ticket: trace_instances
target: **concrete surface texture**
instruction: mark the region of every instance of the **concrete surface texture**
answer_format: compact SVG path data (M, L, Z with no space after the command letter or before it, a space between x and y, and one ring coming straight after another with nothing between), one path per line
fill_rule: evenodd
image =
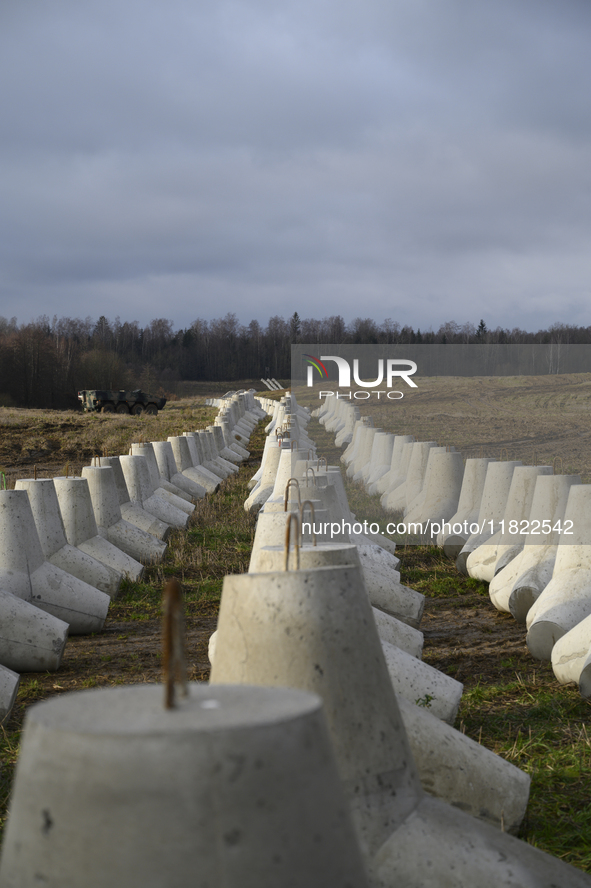
M20 680L20 675L7 667L0 665L0 725L4 721L11 711L14 705L18 691Z
M192 684L173 710L164 710L162 686L140 685L67 694L32 707L28 714L0 867L0 886L29 885L41 882L51 888L83 885L87 888L138 885L153 888L205 885L232 888L309 888L314 885L369 887L366 872L336 768L320 699L298 690L250 687L220 687Z
M459 809L426 795L404 822L381 847L372 862L372 884L385 888L403 885L407 888L494 888L563 888L590 888L591 876L488 824L470 816Z
M399 648L382 640L382 646L387 666L396 694L412 703L423 703L433 715L452 725L456 718L463 691L463 684L433 667L404 652Z
M68 635L69 624L6 591L0 589L0 664L18 673L29 672L52 672L59 669Z
M299 687L319 693L323 698L339 770L352 806L354 818L367 853L377 848L415 806L422 793L369 603L359 587L357 569L339 566L304 571L241 575L225 577L218 626L216 653L211 675L212 685L234 682Z

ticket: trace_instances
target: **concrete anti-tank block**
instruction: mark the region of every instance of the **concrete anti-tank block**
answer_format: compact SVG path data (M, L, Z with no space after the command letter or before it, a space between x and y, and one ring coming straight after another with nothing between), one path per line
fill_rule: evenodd
M553 468L549 466L518 466L514 470L503 517L503 526L484 544L473 551L468 558L466 564L469 575L480 580L490 583L496 572L497 560L502 559L503 566L509 563L523 547L525 536L510 533L511 525L519 527L529 520L537 481L541 475L549 476L553 474Z
M71 545L67 541L55 487L51 479L18 479L14 489L27 491L39 539L45 559L54 565L112 597L117 594L122 580L122 573L111 568Z
M31 885L41 881L50 888L85 884L85 888L140 885L144 888L198 885L231 888L310 888L314 886L370 887L334 759L320 698L298 690L251 687L216 687L194 683L171 711L164 709L162 685L138 685L65 694L32 707L28 712L0 865L0 885Z
M181 474L176 463L171 443L167 440L162 442L158 441L152 442L154 453L157 463L160 475L172 483L179 489L183 491L192 499L200 499L204 498L207 492L203 486L193 481Z
M160 520L174 527L187 528L189 516L184 509L178 508L155 492L151 480L147 462L144 456L124 455L119 459L131 501L136 503Z
M113 471L121 515L123 519L160 540L166 541L172 530L172 526L162 521L146 511L137 503L132 503L129 494L118 455L113 457L100 457L98 463L102 467L111 467Z
M467 560L469 556L476 548L489 540L499 529L504 513L515 468L522 465L521 461L490 462L487 469L479 511L478 520L479 530L469 537L456 559L456 566L461 573L467 574Z
M417 704L422 701L433 715L451 724L455 721L463 691L463 684L440 671L382 640L382 647L390 676L397 696L402 696L410 702Z
M379 848L399 823L413 810L422 794L419 777L413 761L370 606L360 585L358 568L336 566L311 570L227 576L224 581L218 625L218 637L211 677L212 684L241 683L298 687L319 693L323 698L341 777L346 788L362 845L368 853Z
M0 725L4 722L9 715L14 705L17 696L20 679L20 675L5 666L0 665Z
M437 537L437 545L443 548L446 556L456 559L470 535L469 526L477 521L488 464L494 460L487 458L473 458L466 460L457 511L449 520L450 529L444 528Z
M136 455L143 456L146 460L148 467L150 480L152 489L159 496L169 502L174 506L191 515L195 508L190 496L169 481L161 477L154 451L153 444L149 442L136 443L132 442L128 455Z
M133 524L123 519L116 487L114 469L109 466L87 466L82 469L82 476L87 480L99 534L125 553L138 561L158 563L162 560L168 544ZM140 457L129 457L129 459L143 459Z
M27 492L23 490L1 490L0 495L0 511L12 524L14 534L20 540L21 570L25 568L30 578L30 591L21 596L22 589L19 583L9 583L5 574L3 585L9 591L69 624L71 634L86 634L100 631L105 621L110 601L108 595L69 574L45 560L37 532ZM20 548L16 547L9 552L11 557L18 556ZM3 538L0 534L0 548L3 544Z
M182 436L170 436L168 440L172 447L175 461L180 473L199 485L208 493L214 493L221 483L218 477L212 478L211 474L201 467L195 465L192 457L188 437Z
M315 547L308 545L301 547L299 551L299 567L304 570L335 565L349 565L361 568L361 582L366 581L359 556L359 547L352 544L326 543ZM421 657L423 645L423 633L379 609L371 607L380 638L414 657ZM263 546L253 550L249 566L249 573L257 573L279 571L284 568L285 554L284 546ZM293 569L295 555L292 551L289 560L289 566Z
M58 478L53 479L63 520L66 537L71 546L75 546L100 561L134 580L140 579L144 570L143 565L99 535L87 480L83 478Z
M588 698L591 694L591 615L590 614L556 641L552 650L551 658L553 670L556 677L562 684L574 683L578 685L582 696Z
M16 672L52 672L59 669L68 635L68 624L35 606L5 591L0 590L0 663Z
M218 628L218 645L212 671L212 683L235 681L317 688L322 693L340 772L349 797L358 832L376 885L440 888L441 884L458 885L462 888L512 886L590 885L587 877L510 836L422 793L414 764L377 635L364 597L356 592L351 568L335 567L305 571L233 576L225 578ZM470 847L479 849L475 860L470 853Z

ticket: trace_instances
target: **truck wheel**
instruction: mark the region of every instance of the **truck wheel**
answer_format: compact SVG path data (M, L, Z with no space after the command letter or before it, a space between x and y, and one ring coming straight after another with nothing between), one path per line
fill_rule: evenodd
M114 413L115 411L115 407L113 403L109 402L106 402L102 407L102 412L105 413Z
M118 403L115 409L118 414L125 414L129 415L129 409L127 404L123 402L119 402L121 403Z
M148 404L145 408L145 410L146 414L151 415L157 415L158 411L156 405L152 404Z
M143 405L139 403L136 403L131 409L131 414L134 415L141 415L144 411Z

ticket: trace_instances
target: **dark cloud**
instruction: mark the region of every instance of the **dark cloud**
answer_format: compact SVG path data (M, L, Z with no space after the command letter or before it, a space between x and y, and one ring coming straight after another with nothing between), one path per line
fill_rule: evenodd
M110 314L145 321L164 312L178 325L235 311L243 321L280 314L392 317L425 329L453 317L460 321L487 318L488 325L539 327L556 320L586 324L591 264L588 247L591 230L589 148L591 114L586 97L591 68L587 46L591 13L589 3L516 0L315 0L246 0L199 5L187 0L74 3L9 0L0 17L0 251L0 314L26 320L42 313L64 315Z

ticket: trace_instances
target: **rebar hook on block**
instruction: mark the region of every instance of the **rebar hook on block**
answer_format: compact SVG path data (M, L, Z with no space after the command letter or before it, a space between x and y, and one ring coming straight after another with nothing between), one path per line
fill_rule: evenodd
M292 486L296 488L297 495L298 501L298 506L301 506L301 499L299 483L297 479L292 477L288 481L285 488L284 497L284 513L287 509L289 495L289 491Z
M317 543L315 529L314 531L315 517L315 511L313 503L309 500L306 500L300 504L300 546L302 543L302 537L303 517L306 506L310 509L312 521L312 530L313 546L316 547Z
M299 570L300 566L300 525L298 515L294 513L290 513L287 518L285 538L284 561L284 570L288 571L289 556L291 537L291 530L292 522L295 522L295 531L294 546L296 561L296 570Z
M316 476L314 470L311 466L306 468L305 476L306 486L306 487L311 486L308 484L309 472L313 473L312 474L313 482L312 486L315 488L317 487Z

